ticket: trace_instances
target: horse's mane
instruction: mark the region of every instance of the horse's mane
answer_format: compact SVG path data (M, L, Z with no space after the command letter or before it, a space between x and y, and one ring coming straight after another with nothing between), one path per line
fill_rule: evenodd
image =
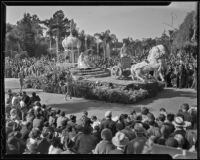
M169 53L167 47L166 46L161 44L162 45L157 45L153 47L152 48L149 52L149 54L147 58L148 61L152 61L156 60L160 58L166 54L168 54Z

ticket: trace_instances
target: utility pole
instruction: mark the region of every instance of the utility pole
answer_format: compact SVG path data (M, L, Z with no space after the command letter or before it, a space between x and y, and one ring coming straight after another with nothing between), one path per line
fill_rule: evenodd
M163 24L168 26L169 27L173 28L173 30L176 30L178 29L174 27L174 17L176 19L177 18L176 13L175 15L172 11L171 16L171 25L166 23L163 23ZM172 55L172 36L174 31L173 32L169 32L170 40L170 51Z

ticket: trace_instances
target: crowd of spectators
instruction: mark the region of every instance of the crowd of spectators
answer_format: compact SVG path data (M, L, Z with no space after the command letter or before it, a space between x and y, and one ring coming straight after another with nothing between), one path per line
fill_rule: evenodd
M32 75L36 75L37 76L41 75L45 73L45 67L49 67L55 63L54 59L48 57L48 56L44 56L40 58L28 57L30 58L18 59L14 59L7 57L6 56L5 63L5 78L19 78L19 75L20 71L23 71L24 77Z
M94 115L88 115L87 111L83 112L82 116L78 118L74 115L69 115L65 112L58 109L56 110L51 107L41 103L40 97L34 91L30 97L26 92L17 94L9 90L5 108L6 116L6 153L9 154L147 154L151 153L152 144L158 144L176 148L182 150L187 150L193 152L197 152L197 106L190 106L187 104L181 104L177 113L168 113L165 108L161 108L158 117L155 117L153 113L151 113L147 107L142 107L138 113L134 110L127 114L123 114L113 117L112 115L112 111L106 111L104 119L100 119Z
M181 58L177 56L170 56L167 61L167 65L166 70L165 68L163 72L167 85L165 86L169 87L182 88L192 88L197 89L197 63L195 58L192 58L188 56L182 56ZM46 68L50 68L55 65L55 60L46 56L39 59L33 58L27 58L23 60L17 60L8 58L8 60L6 60L5 75L6 78L18 78L18 73L22 70L24 74L25 77L30 75L34 75L38 76L43 74L46 73ZM97 68L110 68L116 65L120 62L120 57L118 56L112 56L112 57L108 59L104 59L103 57L97 56L91 56L92 62ZM140 62L145 59L146 59L147 54L143 56L130 56L134 63L136 63Z

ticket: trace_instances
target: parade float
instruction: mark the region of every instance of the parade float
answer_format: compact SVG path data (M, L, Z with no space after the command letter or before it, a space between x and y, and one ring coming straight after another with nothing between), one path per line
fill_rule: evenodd
M61 90L59 86L59 80L65 80L65 71L69 69L71 73L74 80L73 87L73 93L72 93L74 97L83 97L89 99L102 100L108 102L112 102L130 104L135 103L146 98L153 97L165 87L165 83L158 80L158 76L162 81L164 80L162 74L161 70L164 65L163 61L168 53L163 45L154 46L149 52L147 60L141 62L133 65L130 58L126 56L121 58L119 64L113 67L109 68L100 68L96 67L92 60L93 54L93 50L89 48L85 47L85 51L80 51L81 43L79 39L72 34L74 27L72 19L70 27L70 35L62 41L62 45L64 49L64 53L67 58L65 62L61 63L57 62L52 71L38 77L30 78L27 82L27 86L31 87L35 86L42 89L46 92L57 93L61 93ZM149 71L154 71L155 75L150 77L149 76ZM105 51L104 55L107 53Z

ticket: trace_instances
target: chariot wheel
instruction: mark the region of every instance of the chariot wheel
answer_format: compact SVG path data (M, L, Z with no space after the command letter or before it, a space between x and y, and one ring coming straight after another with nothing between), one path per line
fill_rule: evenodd
M116 66L114 66L111 70L111 77L118 78L122 76L122 69L120 67Z

